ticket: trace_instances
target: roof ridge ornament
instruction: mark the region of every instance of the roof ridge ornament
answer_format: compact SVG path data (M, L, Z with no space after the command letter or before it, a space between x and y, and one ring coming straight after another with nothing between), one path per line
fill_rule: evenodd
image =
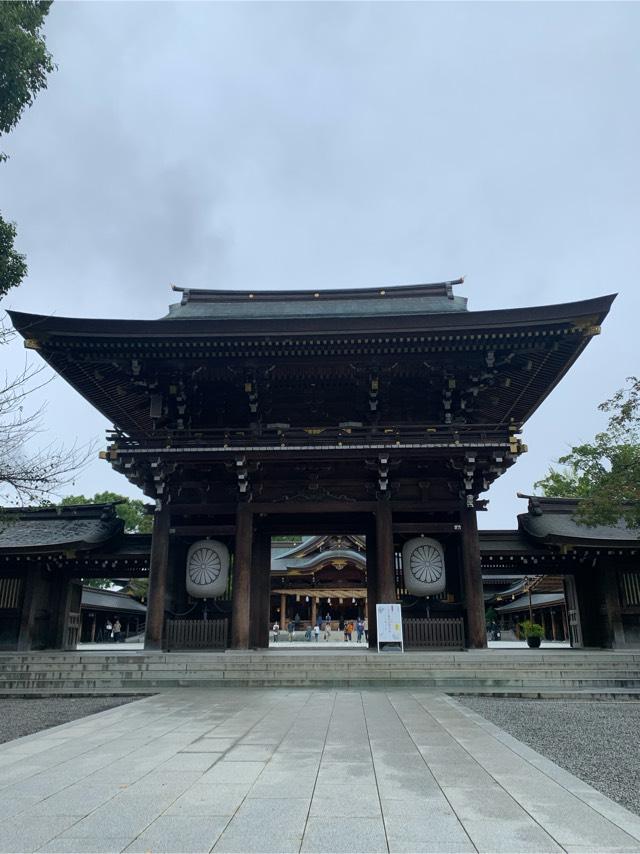
M465 277L461 276L454 279L439 282L346 288L302 289L250 289L213 289L182 287L171 283L171 290L182 294L182 304L192 301L223 302L239 302L247 300L265 301L314 300L327 300L347 298L352 299L365 299L375 297L390 298L408 296L444 296L454 300L453 287L464 283Z

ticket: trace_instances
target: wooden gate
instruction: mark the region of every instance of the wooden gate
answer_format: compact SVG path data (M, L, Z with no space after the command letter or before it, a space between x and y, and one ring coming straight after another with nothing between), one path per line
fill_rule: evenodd
M436 618L432 619L404 618L403 623L404 644L407 649L464 649L465 644L463 618Z
M225 649L227 645L228 629L228 619L219 619L215 620L166 620L166 647L168 651L174 650L205 649Z

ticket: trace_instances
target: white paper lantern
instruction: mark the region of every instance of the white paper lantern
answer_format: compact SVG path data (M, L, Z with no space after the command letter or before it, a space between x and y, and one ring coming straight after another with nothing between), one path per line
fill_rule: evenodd
M186 570L186 589L188 594L195 598L211 598L222 595L225 591L227 586L229 567L229 552L227 546L219 541L211 540L201 540L191 545L187 553Z
M404 546L402 552L402 559L405 587L410 595L423 596L435 595L444 592L446 585L446 579L444 553L442 545L432 538L422 537L409 540Z

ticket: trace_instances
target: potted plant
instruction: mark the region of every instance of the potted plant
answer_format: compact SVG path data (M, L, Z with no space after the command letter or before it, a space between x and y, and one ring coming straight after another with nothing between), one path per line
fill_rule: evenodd
M544 630L543 626L530 620L525 620L520 626L522 635L526 638L527 643L530 648L539 648L543 637L544 637Z

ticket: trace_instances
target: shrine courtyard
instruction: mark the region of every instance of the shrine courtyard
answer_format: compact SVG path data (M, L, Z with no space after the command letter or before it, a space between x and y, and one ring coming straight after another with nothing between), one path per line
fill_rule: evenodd
M429 690L206 690L193 688L186 692L174 689L1 745L0 851L107 852L293 852L640 851L640 818L450 697Z

